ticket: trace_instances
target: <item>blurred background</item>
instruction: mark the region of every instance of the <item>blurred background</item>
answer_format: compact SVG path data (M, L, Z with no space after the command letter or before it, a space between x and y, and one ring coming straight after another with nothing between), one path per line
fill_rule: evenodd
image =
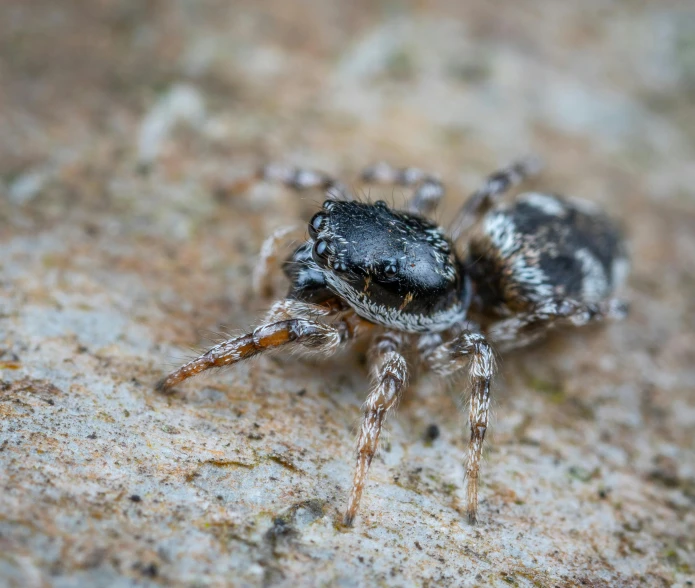
M0 6L0 411L0 468L8 473L0 508L0 574L16 585L111 583L124 580L205 585L318 582L348 586L380 581L385 584L685 585L693 580L695 454L695 10L689 1L496 2L250 1L4 0ZM489 171L529 152L543 157L547 168L531 187L596 201L626 226L634 265L627 291L634 312L626 323L589 333L572 333L503 360L491 447L483 471L482 527L470 529L460 515L464 418L433 379L414 387L391 425L387 449L373 469L359 526L350 534L335 529L350 477L352 431L368 381L350 362L290 367L271 359L202 379L186 398L162 399L150 391L153 381L222 331L251 325L264 306L251 295L250 275L262 240L272 229L306 219L322 194L294 195L276 186L258 185L242 191L234 187L261 163L273 161L326 170L351 183L361 168L380 159L437 173L449 188L440 216L445 221ZM443 432L436 442L422 436L432 422Z

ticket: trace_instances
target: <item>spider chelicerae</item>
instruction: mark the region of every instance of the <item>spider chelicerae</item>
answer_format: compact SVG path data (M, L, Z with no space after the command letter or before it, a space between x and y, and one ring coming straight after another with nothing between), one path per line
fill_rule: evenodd
M268 165L259 172L258 179L279 182L296 190L323 189L327 199L308 224L308 236L284 262L283 269L291 285L287 296L274 304L261 324L251 332L222 342L161 380L156 388L166 392L184 380L210 368L230 365L279 347L305 348L329 356L360 336L371 337L369 356L374 382L364 405L364 415L358 438L355 472L344 521L349 527L354 520L387 414L396 406L407 385L410 370L407 357L445 377L467 368L470 378L469 424L470 437L466 467L468 520L477 522L479 468L484 437L488 426L491 384L495 371L495 350L504 351L531 343L555 326L578 326L626 317L627 304L612 296L629 271L625 245L617 228L594 204L543 193L524 193L509 203L501 203L501 196L511 187L539 171L539 163L533 158L515 163L490 175L479 190L471 195L446 229L429 219L445 192L440 180L417 168L396 168L380 163L363 171L363 182L413 188L412 196L404 210L395 210L383 201L358 201L345 186L322 172ZM276 259L296 232L282 228L265 240L254 276L255 289L267 294Z

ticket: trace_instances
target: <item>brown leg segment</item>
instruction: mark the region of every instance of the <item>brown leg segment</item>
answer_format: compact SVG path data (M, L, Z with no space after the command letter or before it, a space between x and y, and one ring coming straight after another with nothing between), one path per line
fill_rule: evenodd
M369 467L376 452L382 427L387 414L398 402L407 383L408 370L405 360L399 351L403 343L402 334L388 332L376 338L371 349L373 360L375 385L366 401L363 421L358 438L356 466L348 506L344 519L345 526L352 526L364 488Z
M296 318L269 323L256 328L253 332L226 341L213 347L204 354L186 364L157 383L156 387L158 391L165 392L187 379L211 368L227 366L252 357L260 353L290 344L299 344L305 347L328 354L333 353L351 337L355 334L356 324L346 318L333 324L326 324L312 320Z

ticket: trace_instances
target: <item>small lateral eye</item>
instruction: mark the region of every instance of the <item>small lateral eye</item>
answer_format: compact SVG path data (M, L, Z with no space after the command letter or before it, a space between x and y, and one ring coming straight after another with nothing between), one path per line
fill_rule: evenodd
M383 200L376 200L378 201L374 202L374 206L383 209L388 210L388 206L386 202Z
M327 256L328 252L328 244L326 240L320 239L315 242L313 250L316 256L323 258Z
M315 240L326 220L326 216L321 213L316 213L310 221L308 230L311 237Z
M384 267L383 271L385 276L389 278L395 277L397 275L398 271L397 263L395 259L388 259L384 261Z

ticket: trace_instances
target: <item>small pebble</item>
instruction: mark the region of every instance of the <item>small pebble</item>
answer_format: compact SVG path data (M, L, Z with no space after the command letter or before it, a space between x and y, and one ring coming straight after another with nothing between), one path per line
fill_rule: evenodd
M435 424L430 424L426 429L424 437L426 442L431 442L439 438L440 434L440 428Z

